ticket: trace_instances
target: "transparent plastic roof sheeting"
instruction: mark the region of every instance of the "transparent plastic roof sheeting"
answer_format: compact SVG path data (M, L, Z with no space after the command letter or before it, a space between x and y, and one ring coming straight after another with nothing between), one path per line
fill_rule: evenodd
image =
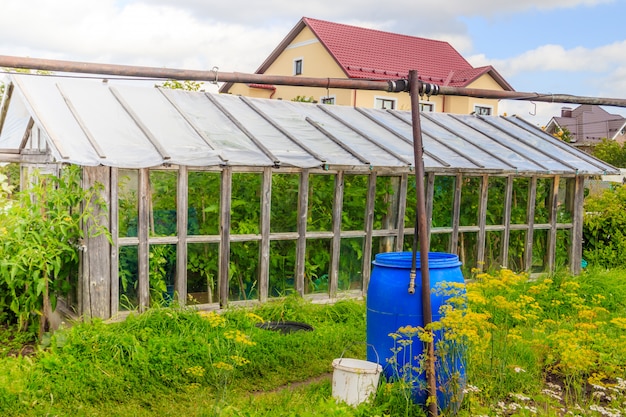
M404 111L369 109L262 99L158 88L140 83L15 74L9 77L15 88L0 134L0 150L17 151L27 133L30 118L48 141L49 152L56 161L86 165L104 165L128 168L154 167L166 164L193 166L229 165L259 167L267 166L308 168L337 166L407 168L413 164L411 113ZM422 113L421 120L425 169L432 171L440 170L543 173L599 175L613 173L614 168L558 140L517 117L482 117L441 113Z

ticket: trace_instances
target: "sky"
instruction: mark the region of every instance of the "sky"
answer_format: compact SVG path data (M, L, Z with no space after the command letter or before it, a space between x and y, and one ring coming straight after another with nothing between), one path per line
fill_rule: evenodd
M217 67L219 71L253 73L303 16L449 42L474 66L492 65L516 91L600 97L626 98L626 31L623 26L626 15L626 0L457 0L435 1L413 0L389 0L383 3L375 0L311 0L304 2L289 0L231 0L218 2L213 0L0 0L0 55L112 64L207 70ZM499 113L515 114L542 127L566 105L558 103L538 103L504 100L499 105ZM626 116L626 108L604 107L609 112Z

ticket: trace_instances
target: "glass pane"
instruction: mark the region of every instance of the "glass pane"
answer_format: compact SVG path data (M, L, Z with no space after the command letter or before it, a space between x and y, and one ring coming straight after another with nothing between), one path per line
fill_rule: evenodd
M309 192L307 230L312 231L330 231L332 228L332 217L334 197L334 187L335 175L311 175L309 179Z
M217 284L218 280L219 243L197 243L195 244L188 244L187 281L187 304L206 304L217 303L219 300L219 296Z
M568 197L568 182L573 182L573 180L560 179L559 184L558 196L557 209L557 223L567 223L571 222L572 218L572 214L568 207L568 205L566 201ZM569 190L573 193L573 187ZM569 198L573 198L573 194L572 196Z
M488 184L488 198L486 216L486 225L500 225L504 224L504 205L506 194L506 190L507 178L503 177L489 177Z
M571 229L561 229L557 231L556 245L555 262L555 268L562 268L568 266L570 262L570 255L571 237L572 233Z
M400 180L400 177L394 177L382 176L377 178L376 185L376 196L374 210L374 222L373 226L374 230L387 229L392 229L397 228L398 198L398 192Z
M307 241L305 261L305 293L328 293L328 273L330 269L330 259L331 239L313 239Z
M510 232L509 243L508 268L516 272L520 272L525 270L524 259L525 250L526 234L528 232L521 230L514 230Z
M408 176L407 193L406 207L405 216L405 228L411 228L415 227L416 221L416 207L417 203L416 190L416 178L413 174Z
M258 234L260 231L260 206L261 186L262 174L238 173L233 173L232 178L231 226L231 232L234 234ZM250 256L257 257L256 252L254 256L251 251Z
M138 170L119 169L118 174L118 219L119 237L138 237L138 232Z
M271 223L270 230L272 233L279 232L293 232L297 231L297 218L299 186L300 176L297 174L272 174L272 181Z
M177 232L176 198L177 198L177 171L156 171L150 171L151 205L152 206L150 224L150 236L175 236Z
M473 226L478 224L478 216L479 210L480 194L482 179L481 177L464 177L461 193L460 216L460 226Z
M485 252L485 264L484 269L488 270L492 268L499 268L503 264L502 259L502 240L503 232L499 231L486 231Z
M367 202L368 176L362 175L344 175L344 194L343 199L342 222L341 230L364 230L364 225L365 211Z
M121 246L119 250L119 310L124 311L137 309L138 304L137 286L138 282L138 246Z
M546 269L547 244L548 230L539 230L535 229L533 236L533 246L532 267L531 272L544 272Z
M229 300L249 300L258 298L258 265L259 243L255 241L248 242L231 242L229 289Z
M514 178L513 183L511 210L511 224L526 224L527 220L528 191L529 185L529 178Z
M432 226L435 227L452 227L452 222L456 177L452 176L435 176L434 186L433 201Z
M175 299L174 290L174 283L176 271L176 245L171 244L167 245L151 245L149 256L149 278L150 300L150 305L168 305Z
M294 278L295 274L296 241L272 241L270 244L270 260L269 283L269 297L279 297L287 295L291 293L295 290Z
M221 174L213 172L191 171L188 175L188 229L187 233L190 235L219 235L220 195Z
M477 233L473 232L467 232L463 233L460 233L459 236L458 253L459 259L462 263L462 269L464 274L467 274L471 272L471 269L476 268L479 266L477 262Z
M338 290L343 290L362 289L362 265L363 243L363 238L351 238L347 239L341 239L338 278Z
M539 178L537 181L537 190L535 212L535 218L534 220L535 224L545 224L549 222L550 208L550 192L552 187L553 181L551 178Z
M440 234L431 234L430 249L431 252L448 252L450 243L450 234L446 233Z

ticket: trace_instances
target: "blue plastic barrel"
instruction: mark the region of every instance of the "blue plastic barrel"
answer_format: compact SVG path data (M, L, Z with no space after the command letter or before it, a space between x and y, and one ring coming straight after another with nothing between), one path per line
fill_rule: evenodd
M422 307L420 253L416 255L416 267L415 292L410 295L408 291L412 258L412 252L390 252L377 254L373 263L373 268L367 292L367 361L380 363L383 368L383 375L390 381L402 378L412 384L412 397L414 402L424 404L427 397L425 373L420 364L420 360L423 353L423 343L416 336L411 338L411 334L401 330L424 326ZM455 254L436 252L428 252L428 266L430 275L431 299L433 321L437 321L441 318L440 309L452 295L465 296L464 279L460 269L461 263ZM457 343L446 342L446 355L437 356L442 350L436 351L436 369L438 386L437 395L439 407L443 409L455 410L460 404L465 383L465 349ZM446 283L456 283L456 294L445 294L442 289L452 287ZM435 347L442 339L442 334L439 330L435 335Z

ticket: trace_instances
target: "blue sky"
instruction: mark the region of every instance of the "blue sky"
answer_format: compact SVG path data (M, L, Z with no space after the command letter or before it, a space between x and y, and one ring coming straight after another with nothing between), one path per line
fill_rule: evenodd
M0 55L5 55L104 63L192 69L210 69L216 66L222 71L253 72L296 23L304 16L423 37L447 41L475 66L492 65L517 91L626 98L626 32L623 28L626 15L626 0L450 0L442 1L388 0L382 5L378 0L312 0L305 2L281 0L215 2L204 0L28 0L0 0ZM560 112L561 104L532 103L501 101L499 111L519 115L538 125L543 125ZM626 115L625 109L610 107L607 111Z

